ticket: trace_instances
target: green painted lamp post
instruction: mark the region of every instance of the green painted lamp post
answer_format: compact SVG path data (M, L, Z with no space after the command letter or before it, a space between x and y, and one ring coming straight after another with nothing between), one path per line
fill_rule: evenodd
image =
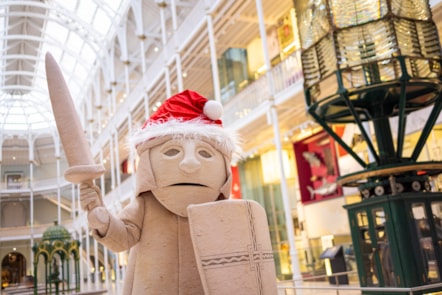
M361 171L339 177L340 185L357 187L361 196L361 202L345 206L348 212L361 287L403 287L430 286L441 281L442 263L442 193L431 191L430 181L432 176L442 173L442 161L417 161L442 109L441 50L437 29L433 21L428 1L422 0L314 0L302 1L294 0L301 42L305 96L308 112L361 166ZM333 124L356 124L371 156L369 160L361 158L334 130ZM407 119L413 112L429 110L427 120L411 154L404 154ZM384 290L366 294L386 294Z
M42 255L44 259L45 269L45 294L58 294L70 291L80 291L80 275L79 271L80 253L80 244L78 240L72 240L71 236L65 227L59 225L56 221L53 226L49 227L44 233L41 241L33 246L34 258L34 294L38 294L38 280L42 281L38 276L38 269L39 259ZM73 287L70 282L71 268L70 262L73 258L73 264L75 279Z

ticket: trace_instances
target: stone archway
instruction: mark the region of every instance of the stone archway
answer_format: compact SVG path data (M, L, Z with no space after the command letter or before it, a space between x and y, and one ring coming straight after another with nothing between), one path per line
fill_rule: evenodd
M2 260L1 267L1 279L2 287L5 287L22 283L23 278L26 274L26 258L21 253L13 251L4 256Z

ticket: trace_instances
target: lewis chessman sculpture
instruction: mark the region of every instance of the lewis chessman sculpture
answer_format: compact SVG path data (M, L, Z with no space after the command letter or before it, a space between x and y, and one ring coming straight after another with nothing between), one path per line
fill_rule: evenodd
M235 136L221 126L222 107L218 102L208 100L195 92L186 90L171 97L151 116L132 139L140 159L136 174L136 196L116 217L109 212L102 201L100 189L93 184L93 179L103 171L89 160L81 162L84 156L65 153L71 166L64 175L69 181L80 184L81 207L88 212L88 222L95 239L114 252L129 250L129 260L122 294L215 294L277 294L276 275L266 216L263 208L254 201L238 200L229 200L232 179L230 162L238 146ZM62 96L70 98L67 88L60 90L60 82L65 86L57 65L52 58L47 56L46 65L49 89L57 124L63 145L70 144L63 136L76 124L66 123L66 115L59 115L64 119L57 119L57 112L75 112L74 108L57 108ZM86 149L74 148L67 150L71 153ZM88 180L80 170L84 170L91 175Z

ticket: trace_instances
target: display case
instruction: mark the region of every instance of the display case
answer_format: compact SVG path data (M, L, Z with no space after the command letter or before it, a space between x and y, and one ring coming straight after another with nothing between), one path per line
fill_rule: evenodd
M442 226L441 222L442 200L442 193L407 193L391 195L368 199L358 203L344 206L348 212L355 255L361 287L404 287L429 286L430 289L412 294L423 294L439 290L440 287L431 288L431 284L440 283L442 267ZM379 292L371 292L362 294L388 294L384 291ZM407 292L395 294L408 294Z

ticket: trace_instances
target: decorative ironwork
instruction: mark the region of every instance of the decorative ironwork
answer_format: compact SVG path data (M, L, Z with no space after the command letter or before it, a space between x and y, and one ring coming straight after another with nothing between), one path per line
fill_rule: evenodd
M77 240L72 240L69 231L54 221L54 225L48 228L44 233L41 242L35 243L33 247L34 257L34 294L38 294L38 266L40 257L43 256L45 267L45 290L46 294L59 294L68 291L80 291L80 277L79 272L80 250L80 242ZM72 285L70 280L72 267L74 269L75 281ZM73 258L73 265L70 264Z
M349 186L357 186L363 198L406 191L430 191L429 177L442 172L442 162L418 162L418 158L442 108L441 91L441 48L436 26L433 21L428 1L392 0L310 0L295 2L302 49L301 58L303 66L305 97L309 114L364 168L359 172L339 177L339 184ZM403 155L407 117L410 114L428 107L432 108L418 140L410 156ZM372 157L371 163L361 158L334 130L332 125L353 123L357 125ZM374 133L374 138L367 127L372 126ZM392 129L394 119L396 128Z

